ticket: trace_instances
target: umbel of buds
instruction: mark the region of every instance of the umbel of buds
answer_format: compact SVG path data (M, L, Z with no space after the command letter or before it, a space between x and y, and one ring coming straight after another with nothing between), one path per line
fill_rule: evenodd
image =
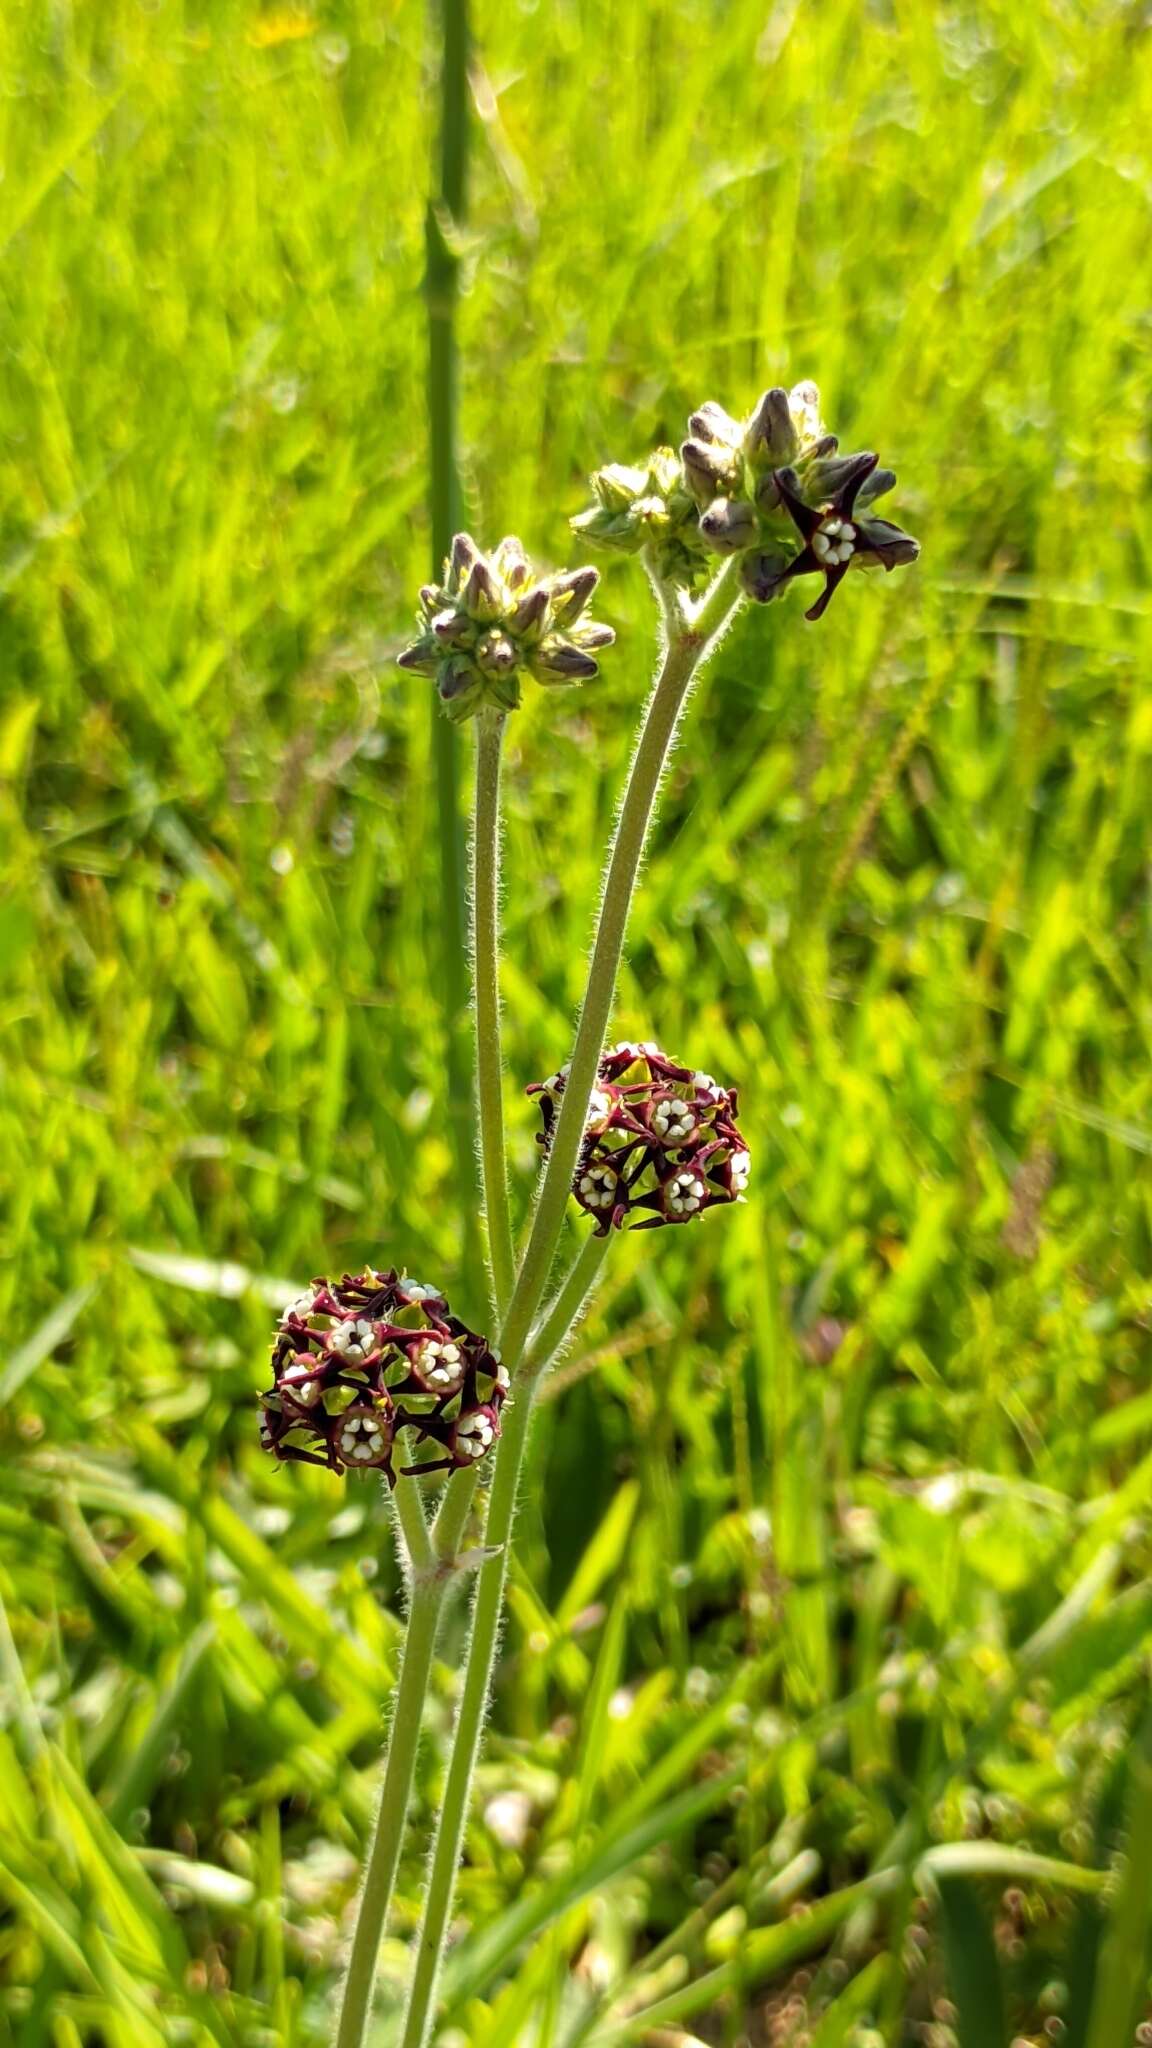
M645 467L610 465L591 476L594 505L571 520L572 529L593 544L626 554L647 551L660 581L688 584L700 576L705 566L698 530L698 507L687 482L681 460L671 448L656 448Z
M896 484L894 472L880 468L874 452L840 455L837 437L824 430L817 387L805 380L790 389L768 389L747 418L736 420L712 400L692 414L676 467L663 449L653 461L645 497L636 496L611 522L605 500L606 480L617 480L616 489L644 472L609 469L592 479L598 505L572 522L591 542L641 547L650 536L673 535L675 546L653 556L657 573L667 580L692 583L710 558L737 556L744 593L759 603L773 600L797 577L818 573L825 587L805 616L821 618L841 580L853 569L892 569L916 560L920 544L890 521L872 516L869 507Z
M407 1429L415 1447L428 1446L435 1455L398 1468L405 1473L468 1467L484 1457L500 1433L500 1411L508 1386L508 1374L486 1341L453 1316L441 1291L392 1272L368 1270L335 1283L320 1278L284 1309L272 1351L273 1386L262 1396L261 1444L278 1459L318 1464L334 1471L379 1469L394 1485L400 1434Z
M418 639L397 658L401 667L433 678L448 717L458 723L489 707L504 713L521 704L521 678L526 672L544 686L593 680L600 672L596 655L615 640L614 629L586 617L586 609L600 577L592 566L541 578L533 571L517 538L505 537L490 556L483 555L468 534L457 534L444 567L442 583L421 588Z
M604 1054L589 1104L585 1134L572 1189L578 1204L596 1219L598 1236L628 1225L642 1229L690 1222L712 1206L738 1201L748 1183L750 1162L748 1147L737 1126L737 1095L706 1074L672 1061L653 1044L621 1042ZM568 1072L564 1069L526 1091L538 1100L544 1127L537 1141L547 1148Z

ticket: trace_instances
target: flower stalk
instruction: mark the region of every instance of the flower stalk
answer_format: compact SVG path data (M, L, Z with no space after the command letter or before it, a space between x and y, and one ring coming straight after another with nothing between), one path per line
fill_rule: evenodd
M262 1440L271 1454L340 1472L378 1468L390 1482L408 1563L408 1623L379 1805L333 2047L364 2048L380 1941L398 1868L438 1630L450 1589L474 1571L475 1589L458 1715L433 1847L401 2048L428 2043L501 1623L518 1494L538 1384L584 1311L618 1231L684 1225L743 1198L751 1162L737 1119L738 1091L644 1043L604 1048L632 906L668 759L691 688L742 602L782 599L796 579L820 574L825 588L805 616L817 621L850 570L898 568L916 559L918 543L867 508L896 481L870 451L844 457L823 425L814 384L768 390L745 420L708 401L693 414L680 452L658 448L644 467L608 466L591 480L595 504L572 523L590 541L643 559L662 619L662 648L607 855L584 997L569 1063L529 1092L541 1101L544 1159L524 1251L517 1266L506 1161L499 991L502 734L527 682L545 688L594 682L614 631L589 615L597 570L536 571L513 535L487 555L463 532L438 554L439 577L421 590L416 638L397 659L407 672L428 678L447 725L476 721L471 918L479 1154L498 1348L453 1315L442 1292L392 1270L318 1281L284 1310L272 1353L273 1385L265 1392ZM546 1299L571 1195L597 1226ZM460 1553L482 1462L494 1454L482 1541ZM450 1473L430 1527L418 1489L430 1472ZM446 11L465 37L464 5Z
M415 1481L401 1480L393 1497L408 1561L409 1605L400 1672L393 1702L391 1731L379 1804L364 1873L355 1930L342 1987L333 2048L360 2048L370 2014L379 1950L399 1864L437 1638L444 1607L456 1575L454 1567L474 1488L474 1475L462 1473L459 1484L448 1489L436 1527L434 1546Z
M478 1574L462 1693L434 1847L401 2048L423 2048L429 2037L476 1761L479 1753L503 1607L515 1510L536 1387L545 1362L562 1344L599 1271L600 1262L587 1247L545 1319L535 1346L526 1352L529 1334L557 1249L610 1014L632 901L662 778L690 686L740 601L740 586L731 567L724 568L703 600L668 639L631 768L607 865L587 985L565 1087L540 1187L531 1233L501 1333L501 1354L515 1382L495 1466L483 1541L490 1555Z
M514 1283L515 1260L507 1176L504 1126L499 979L500 794L501 758L505 719L499 711L485 710L476 721L476 770L472 877L473 965L477 1091L481 1165L493 1298L498 1318L506 1312Z
M526 1337L542 1297L560 1233L585 1126L586 1113L606 1035L630 911L658 791L691 684L740 603L740 586L732 565L725 566L702 601L669 636L633 759L606 868L588 979L562 1103L539 1190L530 1236L501 1335L501 1349L510 1370L514 1372Z

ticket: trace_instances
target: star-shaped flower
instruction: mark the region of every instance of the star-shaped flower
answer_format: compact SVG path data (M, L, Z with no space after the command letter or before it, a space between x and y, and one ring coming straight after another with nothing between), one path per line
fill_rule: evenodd
M824 614L836 590L851 567L879 566L888 571L916 560L920 546L915 539L887 520L855 515L855 506L862 489L877 469L878 456L870 451L851 458L847 473L823 508L812 507L798 494L798 477L789 467L772 473L779 496L805 543L800 552L774 578L774 590L801 574L821 573L825 579L824 591L804 615L813 622Z

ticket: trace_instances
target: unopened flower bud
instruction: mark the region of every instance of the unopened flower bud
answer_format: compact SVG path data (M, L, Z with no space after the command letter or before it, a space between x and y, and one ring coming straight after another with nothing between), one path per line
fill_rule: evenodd
M489 560L467 535L457 535L445 568L443 584L422 588L420 628L416 642L397 657L400 665L410 671L434 676L439 696L449 717L458 723L489 707L504 713L519 706L521 677L525 669L543 683L585 681L599 674L593 651L612 644L613 632L585 616L585 609L600 577L593 566L536 581L516 537L506 536Z
M646 470L620 465L610 465L592 475L592 487L604 510L614 512L624 511L647 489L648 479Z
M461 645L471 634L472 624L468 617L455 608L449 608L436 613L430 620L430 630L437 641L446 646Z
M576 645L586 651L600 650L613 644L616 638L614 629L605 623L581 619L572 629L572 638Z
M496 631L486 634L479 642L476 649L476 662L490 676L503 676L515 669L518 657L515 645L506 634Z
M739 481L739 466L733 451L689 439L683 443L680 451L688 487L699 504L707 505L733 487Z
M726 554L738 553L750 546L756 537L758 526L754 506L743 501L720 498L714 501L700 518L700 531L710 548L719 553Z
M461 593L461 600L465 609L472 617L482 620L496 618L500 608L500 597L497 582L487 563L480 557L473 564Z
M404 650L396 657L397 665L411 673L432 676L437 673L441 660L440 651L418 643Z
M480 552L472 538L467 533L458 533L453 540L450 553L446 581L451 589L458 593L466 581L475 563L480 557Z
M756 602L767 603L782 590L789 558L781 549L761 549L750 551L741 562L741 580L746 593Z
M542 643L532 659L533 672L541 682L572 682L590 680L598 674L598 665L592 656L571 643L549 640Z
M869 551L876 556L886 570L911 564L917 560L920 552L919 542L892 523L880 517L858 521L860 537Z
M714 401L706 401L691 415L688 423L691 433L704 441L718 444L733 452L739 449L742 439L741 425Z
M590 566L552 578L548 586L554 618L568 626L574 624L584 611L599 583L599 570Z
M813 463L805 474L805 496L815 503L832 498L854 481L857 485L857 502L863 499L875 474L877 457L869 451L856 454L826 458ZM794 471L788 470L788 479L796 489L800 483Z
M511 590L518 590L530 575L530 566L521 543L516 536L506 536L498 545L493 558L493 565L500 580Z
M453 722L459 722L479 709L483 693L483 675L475 664L465 657L455 656L440 665L437 674L437 692Z
M550 593L548 585L539 583L526 593L511 616L509 623L518 640L523 641L537 630L549 611Z
M753 413L745 430L744 445L750 461L757 466L778 467L793 460L799 449L799 438L791 416L788 394L782 387L774 387L764 393Z

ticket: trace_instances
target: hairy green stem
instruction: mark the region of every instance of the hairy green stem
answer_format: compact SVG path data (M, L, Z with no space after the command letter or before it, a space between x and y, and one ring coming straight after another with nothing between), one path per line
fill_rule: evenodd
M607 867L587 986L560 1111L552 1136L530 1236L501 1333L502 1352L516 1387L496 1456L485 1534L486 1561L479 1570L463 1689L435 1842L401 2048L424 2048L433 2021L435 1998L499 1633L518 1489L536 1386L548 1343L554 1352L566 1331L559 1328L561 1304L573 1319L591 1283L587 1268L576 1300L575 1267L563 1284L527 1358L525 1347L555 1254L611 1008L630 908L660 782L691 681L741 599L734 564L719 575L703 602L668 641L629 774ZM585 1246L590 1266L596 1254Z
M479 1569L464 1687L454 1733L451 1758L428 1876L428 1883L401 2048L421 2048L428 2034L470 1794L472 1777L482 1729L507 1576L509 1546L521 1469L533 1403L534 1385L519 1384L514 1401L505 1404L503 1428L489 1501L484 1540L486 1550L497 1552Z
M471 1501L471 1489L460 1488L437 1521L434 1548L416 1484L401 1478L392 1499L407 1553L410 1597L401 1668L393 1704L391 1734L373 1836L365 1867L356 1923L343 1984L333 2048L361 2048L370 2016L379 1949L399 1862L420 1737L422 1715L444 1603L457 1575L456 1553Z
M515 1279L515 1256L509 1204L504 1130L499 981L500 781L504 716L486 709L476 721L476 772L472 870L473 976L480 1153L493 1294L498 1318L505 1314Z
M523 1370L526 1376L534 1376L550 1363L571 1331L595 1284L611 1243L610 1234L600 1236L593 1234L586 1239L556 1295L534 1328L525 1351Z
M532 1228L500 1339L505 1362L513 1371L544 1290L563 1219L612 1006L630 909L659 785L689 688L702 662L741 599L735 561L721 573L691 619L669 637L630 770L607 866L587 985L561 1104L540 1186Z

